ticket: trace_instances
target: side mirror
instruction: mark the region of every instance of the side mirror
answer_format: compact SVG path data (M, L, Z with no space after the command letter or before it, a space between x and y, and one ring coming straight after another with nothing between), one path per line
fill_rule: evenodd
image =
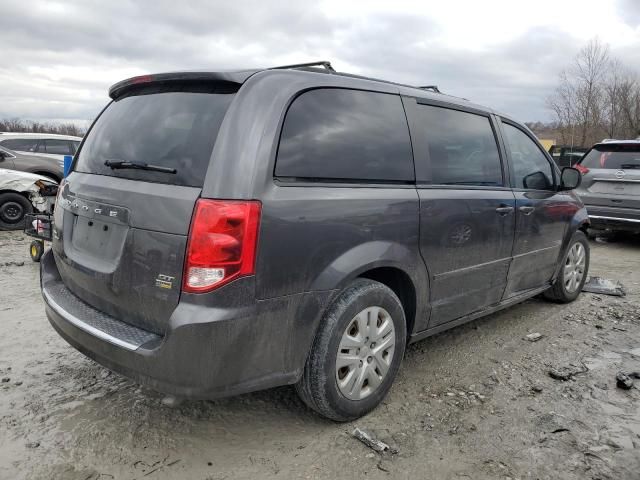
M561 175L560 190L564 191L569 190L575 189L581 184L582 176L579 170L575 168L571 167L566 167L562 169Z
M531 173L523 178L523 183L524 187L528 189L541 190L553 190L553 187L549 183L547 176L541 171Z

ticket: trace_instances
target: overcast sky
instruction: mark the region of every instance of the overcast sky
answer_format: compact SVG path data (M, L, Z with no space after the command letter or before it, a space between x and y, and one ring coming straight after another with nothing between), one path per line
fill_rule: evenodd
M591 37L599 36L626 65L640 71L640 0L539 0L528 2L511 0L365 1L333 0L317 2L292 1L196 0L65 0L0 0L1 51L0 76L0 118L72 121L87 124L108 100L107 89L112 83L136 74L185 69L225 69L266 66L329 59L336 69L416 85L437 84L441 90L500 110L524 121L551 119L544 98L553 90L559 72Z

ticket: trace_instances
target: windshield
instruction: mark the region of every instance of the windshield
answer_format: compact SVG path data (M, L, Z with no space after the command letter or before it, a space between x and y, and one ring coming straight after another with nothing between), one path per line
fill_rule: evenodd
M155 182L202 187L217 134L225 114L234 96L233 92L226 86L223 91L212 84L179 87L173 86L168 92L166 87L150 86L112 102L95 122L77 156L75 171ZM154 165L176 173L137 169L112 169L104 162L127 162Z
M610 145L601 145L593 148L584 158L580 164L585 167L596 169L613 169L617 170L624 169L640 169L640 144L614 144Z

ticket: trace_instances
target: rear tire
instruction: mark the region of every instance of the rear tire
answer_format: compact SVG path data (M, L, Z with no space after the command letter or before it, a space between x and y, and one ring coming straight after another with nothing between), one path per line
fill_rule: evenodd
M559 273L553 286L544 293L544 297L549 300L561 303L569 303L575 300L579 295L586 280L588 273L590 257L590 249L588 240L585 234L581 231L577 231L573 236L563 258Z
M28 199L18 193L12 192L0 193L0 230L16 230L23 229L25 220L24 216L33 211L32 206Z
M302 377L296 386L297 393L306 404L321 415L333 420L343 422L361 417L379 405L389 390L397 374L406 347L406 321L402 304L394 292L381 283L366 279L358 279L346 288L324 315L304 368Z

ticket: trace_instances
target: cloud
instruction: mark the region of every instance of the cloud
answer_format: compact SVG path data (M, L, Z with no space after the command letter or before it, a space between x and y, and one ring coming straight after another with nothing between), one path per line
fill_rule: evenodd
M620 17L623 21L632 27L636 28L640 28L640 2L637 0L617 0L617 10Z
M191 69L226 69L269 66L329 58L341 70L417 85L438 84L442 90L500 110L523 120L543 120L551 118L544 100L551 93L560 71L584 43L584 39L562 28L566 23L540 13L551 0L541 0L540 8L526 15L516 12L507 1L500 9L461 7L457 0L436 3L399 1L392 4L373 0L363 3L328 0L321 2L236 0L232 2L197 0L176 4L174 0L132 0L116 2L89 0L4 0L2 15L2 61L0 65L0 117L86 121L92 119L107 101L107 88L117 81L140 73ZM638 61L640 33L627 26L620 52ZM636 0L619 0L618 11L623 8L627 24L640 16ZM613 8L602 31L613 31L611 17L618 17ZM513 17L499 16L504 9Z

